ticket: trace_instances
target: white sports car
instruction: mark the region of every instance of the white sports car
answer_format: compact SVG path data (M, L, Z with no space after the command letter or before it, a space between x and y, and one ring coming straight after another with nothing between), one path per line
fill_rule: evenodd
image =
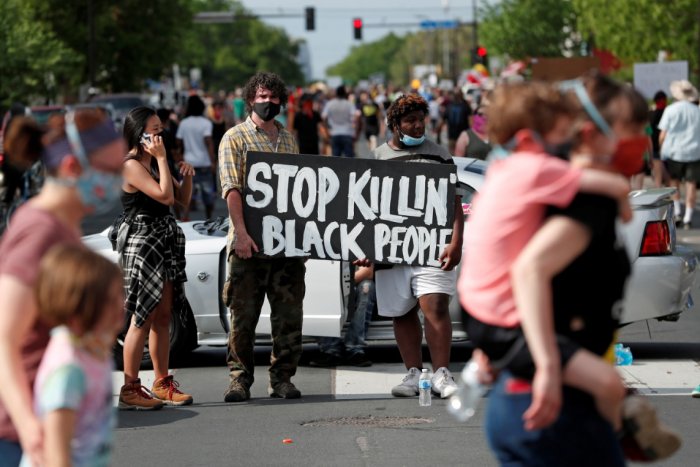
M694 307L690 292L695 280L697 259L691 250L676 244L676 230L672 218L671 189L653 189L631 192L630 197L635 213L633 222L620 226L632 264L633 271L625 301L622 323L626 324L646 319L677 320L680 313ZM221 301L221 292L226 275L226 236L229 224L226 217L204 222L200 221L180 223L186 238L187 277L186 294L192 309L186 323L174 318L171 333L171 347L174 358L201 345L226 345L230 319L229 311ZM304 336L339 336L346 320L351 284L348 264L340 261L308 260L307 265L303 329ZM468 228L468 214L474 194L480 189L487 166L485 162L467 158L455 158L458 170L457 193L461 194ZM394 338L391 321L379 318L375 314L369 327L368 340L390 340ZM112 251L106 231L84 237L85 243L91 248L116 261L116 253ZM453 324L453 339L463 339L467 337L462 328L459 301L454 299L450 307ZM266 301L256 332L262 341L270 334L269 305Z

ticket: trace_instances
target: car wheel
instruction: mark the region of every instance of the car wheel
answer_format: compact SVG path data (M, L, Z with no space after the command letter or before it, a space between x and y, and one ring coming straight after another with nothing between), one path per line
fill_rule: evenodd
M181 362L188 354L198 346L197 339L196 326L191 308L187 301L184 317L179 313L174 313L171 320L170 327L170 365ZM123 370L123 351L124 341L130 321L126 321L124 329L118 336L114 348L114 357L116 366L119 370ZM152 362L149 350L148 336L145 343L141 365L141 369L148 369L152 368Z

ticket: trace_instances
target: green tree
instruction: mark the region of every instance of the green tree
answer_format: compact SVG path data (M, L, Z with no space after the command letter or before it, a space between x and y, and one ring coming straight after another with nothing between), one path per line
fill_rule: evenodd
M576 46L575 39L576 14L570 0L503 0L498 3L488 4L481 8L480 41L487 46L492 54L505 55L518 59L530 57L557 57L574 50Z
M0 105L7 107L12 101L18 100L27 103L38 97L51 97L55 92L55 83L71 82L72 72L82 61L80 56L76 54L60 40L56 36L46 24L35 20L31 7L21 0L3 0L0 4L0 47L3 51L0 55L0 69L3 75L0 81Z
M636 62L655 61L660 50L665 50L671 54L671 58L677 60L688 60L693 70L700 71L698 65L698 35L700 31L698 20L698 0L636 0L632 2L621 0L572 0L578 14L578 27L584 38L591 37L596 47L609 50L619 57L624 63L630 65Z
M180 65L186 68L196 67L202 69L202 78L208 89L230 89L243 84L257 71L269 71L277 73L289 84L303 84L303 76L297 60L298 43L291 40L282 29L270 26L252 16L237 0L196 0L193 4L193 12L210 11L230 11L235 13L236 17L232 23L216 24L193 24L183 31L182 47L175 58Z
M348 55L345 59L338 63L329 67L326 71L329 75L341 76L346 80L353 83L366 78L373 74L382 73L386 76L391 76L392 63L397 59L397 55L402 48L405 42L405 38L399 37L391 33L376 41L353 47Z
M78 73L81 82L88 82L89 62L88 58L89 42L88 7L92 8L95 28L94 47L96 85L112 91L140 90L145 78L158 78L166 67L172 64L172 58L179 49L182 33L190 27L192 19L192 0L150 0L146 2L139 0L24 0L33 7L36 20L47 23L55 35L84 59Z

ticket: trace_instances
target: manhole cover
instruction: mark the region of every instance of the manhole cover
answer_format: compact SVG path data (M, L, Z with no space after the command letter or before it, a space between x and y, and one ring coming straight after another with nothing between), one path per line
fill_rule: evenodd
M334 418L315 420L303 423L302 426L318 427L329 426L353 426L376 427L401 427L411 425L434 423L434 419L418 417L385 417L362 416L358 417L346 417Z

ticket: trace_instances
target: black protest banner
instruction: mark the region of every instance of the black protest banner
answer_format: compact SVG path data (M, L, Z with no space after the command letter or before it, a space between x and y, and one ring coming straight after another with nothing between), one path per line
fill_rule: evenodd
M374 262L431 266L440 267L438 257L451 238L454 216L456 169L454 165L257 152L247 152L246 187L243 194L244 218L248 232L264 255L351 261L358 258L368 258Z

